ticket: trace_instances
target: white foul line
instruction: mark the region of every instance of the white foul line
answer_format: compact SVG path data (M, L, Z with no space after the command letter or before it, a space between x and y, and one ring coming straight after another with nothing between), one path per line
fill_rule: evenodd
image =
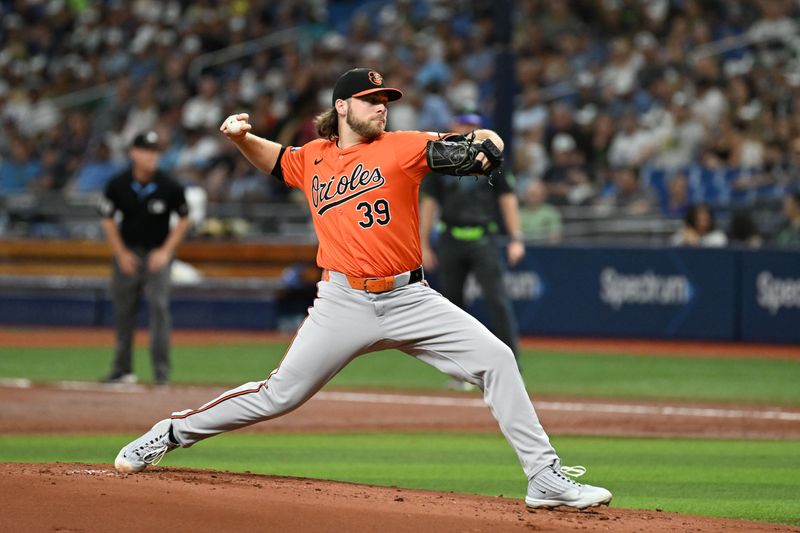
M652 406L603 403L535 401L535 407L540 410L564 411L594 413L626 414L668 416L684 416L693 417L758 419L800 421L800 412L792 412L768 410L750 410L669 406ZM315 397L324 400L351 402L464 407L486 407L482 399L428 396L409 396L403 395L348 392L320 392Z
M661 406L584 402L573 402L535 401L535 408L544 411L559 411L593 413L714 418L758 419L767 420L800 421L800 412L769 410L706 408L671 406ZM353 392L323 391L315 395L313 399L344 402L456 407L473 407L486 408L483 399L454 397ZM148 386L136 384L105 384L86 382L63 381L53 383L54 387L65 390L101 391L108 392L131 393L144 392L150 390ZM0 387L19 388L29 388L33 386L32 381L22 378L0 378ZM181 389L198 388L180 386Z

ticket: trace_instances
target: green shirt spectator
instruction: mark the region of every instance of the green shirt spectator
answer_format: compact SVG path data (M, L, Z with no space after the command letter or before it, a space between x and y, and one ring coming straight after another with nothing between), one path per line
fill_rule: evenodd
M800 248L800 192L794 192L785 198L783 206L783 210L787 220L783 227L777 234L774 240L775 244L782 247Z
M559 210L546 202L546 189L542 181L534 179L526 185L524 202L520 209L520 223L522 231L526 240L554 243L560 242L562 235L562 216Z

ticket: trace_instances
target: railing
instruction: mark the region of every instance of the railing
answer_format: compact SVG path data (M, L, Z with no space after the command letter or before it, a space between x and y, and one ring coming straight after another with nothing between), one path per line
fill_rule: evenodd
M272 48L295 42L300 34L299 29L295 27L270 34L260 38L254 39L201 55L190 62L188 69L189 79L193 81L197 79L204 69L226 63Z
M76 91L51 98L51 101L58 109L63 110L80 106L109 97L114 91L114 83L104 83Z
M103 237L97 207L100 193L65 196L57 192L28 193L0 196L0 237L24 237L99 239ZM303 206L291 203L279 203L209 202L205 207L205 220L231 221L235 219L244 220L250 229L243 234L230 235L223 231L220 237L302 243L315 242L307 209ZM201 232L202 228L195 227L193 232Z
M688 61L695 62L704 58L723 54L737 49L756 44L760 44L771 41L780 41L798 51L798 31L796 25L788 24L781 26L781 31L767 31L757 23L747 31L740 34L732 35L697 47L688 54Z
M0 198L0 211L6 218L0 221L0 238L50 238L103 239L96 207L96 195L85 195L66 198L57 194L25 194ZM203 233L202 226L193 230L194 235L200 234L212 240L267 241L274 243L316 243L307 207L292 203L267 203L213 202L206 205L206 222L210 219L220 222L220 227L231 225L231 221L242 221L247 228L242 232L220 230L217 235ZM665 219L658 214L633 216L610 209L601 211L591 206L564 206L560 208L564 219L564 238L568 241L580 241L591 240L611 242L632 242L652 244L662 242L676 229L677 221Z

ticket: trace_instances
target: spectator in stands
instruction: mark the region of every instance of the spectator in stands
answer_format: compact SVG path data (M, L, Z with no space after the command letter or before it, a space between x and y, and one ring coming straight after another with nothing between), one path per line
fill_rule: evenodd
M123 137L127 143L130 143L135 135L142 131L152 129L156 124L159 115L159 111L155 97L154 86L154 79L150 78L136 90L134 104L127 113L125 124L123 131Z
M110 148L107 143L101 141L94 146L90 151L92 155L78 170L73 178L67 186L69 192L81 194L97 192L103 191L109 179L121 170L120 165L112 161Z
M650 213L655 205L655 199L652 191L640 185L639 178L639 172L637 168L628 166L619 168L613 170L613 181L597 200L595 205L602 211L614 210L629 215L641 215Z
M608 99L630 95L634 90L638 72L643 64L643 59L640 53L632 47L628 39L624 37L618 37L611 42L611 55L610 60L600 74L600 82L603 87Z
M187 100L182 109L182 124L185 129L210 129L216 127L222 120L222 115L223 111L221 102L218 95L218 83L215 78L208 76L202 76L199 81L197 87L197 94Z
M422 99L422 108L418 120L418 125L419 129L427 131L445 131L450 122L452 114L447 100L442 93L442 87L439 82L431 81L425 88Z
M535 85L531 85L524 88L519 98L519 103L513 118L513 126L516 131L529 131L533 129L541 130L545 126L548 116L548 109L542 102L541 93L540 89Z
M134 333L141 296L145 296L149 303L150 347L155 383L163 385L168 384L170 377L170 322L169 301L171 265L176 248L189 228L188 208L182 185L157 169L160 148L158 134L152 130L135 136L130 148L131 167L115 177L107 184L101 205L102 225L114 255L113 270L110 287L116 332L115 356L110 374L103 381L107 383L134 383L138 380L133 372L132 350ZM170 229L170 219L173 212L180 218L176 225ZM118 226L115 218L118 214L122 216Z
M526 184L524 199L520 208L520 223L525 240L548 243L557 243L561 241L563 228L561 212L555 207L547 203L547 191L543 182L538 179L532 179Z
M17 136L33 141L31 161L47 156L41 147L60 146L69 177L90 158L89 143L113 135L112 158L124 161L131 136L164 120L173 133L165 155L183 150L182 117L194 128L216 125L238 98L250 103L269 94L268 103L250 106L269 111L253 121L255 129L281 127L284 134L307 134L307 117L289 116L303 94L316 95L342 66L344 50L356 50L358 58L387 58L389 78L402 77L410 90L391 117L390 129L440 129L457 104L475 103L488 111L494 92L492 74L496 61L492 20L477 3L467 3L455 18L450 7L429 2L393 2L355 15L321 4L320 15L311 17L286 3L256 0L235 5L236 17L229 18L229 4L118 2L75 6L68 2L8 2L0 33L0 114L4 135L0 135L0 162L11 159L11 139ZM799 163L778 161L800 134L800 97L789 76L792 53L780 39L689 60L694 47L731 33L790 34L800 10L793 2L671 2L660 0L640 5L635 2L520 2L511 39L518 87L522 88L512 119L517 140L536 130L547 157L534 156L535 170L518 164L520 182L542 175L555 156L553 141L562 132L572 137L590 183L604 183L605 166L597 164L605 149L608 121L599 117L626 114L607 154L613 166L649 165L673 171L712 160L719 170L735 172L744 166L769 166L735 185L748 201L774 193L769 177L782 186L797 179ZM298 46L272 48L217 66L208 66L199 77L188 71L194 57L291 27L300 27ZM234 178L230 166L213 181L224 189ZM194 163L187 173L188 181L205 183ZM425 83L447 88L447 100L425 88ZM216 79L224 81L214 90L208 88ZM32 190L46 189L42 178ZM421 86L410 87L417 74ZM82 127L77 114L90 126Z
M741 157L742 137L740 127L736 127L732 121L726 117L710 128L710 135L704 151L702 163L706 167L738 166Z
M212 161L220 152L220 142L206 130L199 128L184 129L184 142L175 156L173 173L178 180L185 185L192 184L202 185L205 180L205 172Z
M610 166L610 160L609 158L611 146L616 133L613 117L607 113L601 113L589 124L591 135L586 156L587 168L595 183L602 182Z
M694 161L700 148L705 140L705 131L703 125L693 117L688 96L683 93L675 93L672 99L668 120L656 131L656 138L658 142L658 151L654 156L652 163L657 168L674 170L684 168Z
M647 92L653 82L663 77L665 67L661 48L655 36L650 31L642 31L637 33L634 39L634 45L641 55L643 62L637 73L637 83L639 88L644 90L643 94L638 95L642 112L649 105L651 96Z
M783 247L800 248L800 191L794 191L786 196L783 205L783 212L786 219L783 226L774 238L774 244Z
M22 138L16 138L11 140L10 149L10 158L0 163L0 194L9 194L25 192L30 188L40 173L42 167L41 160L35 156L31 144Z
M514 145L515 154L514 159L514 172L518 179L517 186L518 193L523 194L527 183L532 180L541 180L550 163L545 149L541 141L541 136L542 132L541 128L530 127L521 129L515 138Z
M622 116L620 128L614 135L608 150L607 160L613 167L640 166L653 152L653 140L651 135L639 126L637 116L632 112L627 112Z
M63 187L68 177L69 173L65 156L63 149L59 146L51 145L44 145L41 150L41 169L39 175L31 185L31 189L39 191L57 191Z
M556 205L579 205L587 203L594 194L593 185L585 168L583 153L579 152L574 138L569 133L560 133L553 138L552 147L553 158L552 164L544 174L543 179L547 188L548 195Z
M35 83L28 92L28 98L18 110L19 115L17 121L21 126L22 133L29 138L33 138L54 128L61 119L60 112L50 99L43 97L43 91L40 83Z
M695 65L695 70L702 70L704 66L709 65L706 69L706 73L699 74L695 83L695 97L692 107L692 113L707 127L712 127L719 122L728 111L728 103L725 94L717 85L717 81L718 73L716 67L716 63L710 58L704 58Z
M762 245L763 239L751 212L749 209L744 208L733 211L729 224L728 234L729 244L735 244L750 248L757 248Z
M588 151L589 140L584 132L578 124L576 124L573 109L565 103L561 102L557 102L551 105L548 118L548 122L545 127L544 134L544 145L555 159L556 148L555 143L556 138L564 139L566 135L572 139L572 145L571 150L575 150L581 158L582 162L585 162L585 156Z
M690 205L684 217L682 226L670 239L671 244L677 246L708 247L723 247L727 245L727 235L716 227L714 214L709 205L702 203Z
M668 179L666 190L667 193L662 205L662 214L669 218L682 218L687 211L690 205L689 187L688 180L685 174L680 173L674 175Z

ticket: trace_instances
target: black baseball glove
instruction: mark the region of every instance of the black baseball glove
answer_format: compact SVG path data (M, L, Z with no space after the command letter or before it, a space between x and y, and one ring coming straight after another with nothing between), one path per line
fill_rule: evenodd
M473 135L469 137L453 136L443 139L427 142L426 150L427 154L427 162L431 170L438 173L458 176L473 175L484 175L491 176L493 172L503 162L503 154L491 140L487 139L476 143ZM481 161L475 160L480 153L484 153L489 163L488 167L484 169Z

